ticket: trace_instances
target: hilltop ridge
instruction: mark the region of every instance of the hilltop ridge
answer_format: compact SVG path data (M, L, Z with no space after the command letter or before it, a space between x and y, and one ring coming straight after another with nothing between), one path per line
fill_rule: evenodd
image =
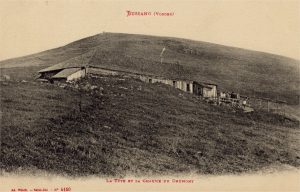
M247 95L257 97L264 97L286 101L290 104L298 104L299 100L300 83L299 74L299 61L289 58L277 55L214 44L210 43L178 38L114 33L104 33L78 40L64 46L39 53L23 57L0 61L0 70L5 72L5 68L16 67L24 67L35 66L40 69L60 63L64 63L69 60L74 61L72 64L76 65L80 64L84 61L86 56L89 56L89 64L105 67L119 69L124 69L136 72L156 75L173 78L185 78L198 81L216 83L222 90L235 91ZM163 63L160 62L160 54L164 46L166 49L163 55Z

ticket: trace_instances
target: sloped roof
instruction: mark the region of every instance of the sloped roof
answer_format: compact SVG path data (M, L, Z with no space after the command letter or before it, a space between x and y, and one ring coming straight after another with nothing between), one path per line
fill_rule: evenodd
M72 58L65 61L49 67L41 70L37 72L41 73L45 72L58 70L62 69L78 67L82 67L88 64L93 56L94 52L95 51L90 51L82 55L75 57Z
M188 78L179 78L163 77L149 73L130 70L114 66L102 66L96 65L96 66L92 63L95 58L93 58L96 53L97 53L96 50L92 50L88 52L78 56L72 58L65 61L49 67L38 71L40 73L61 70L63 70L57 74L52 78L64 78L69 75L77 71L74 69L78 70L82 67L88 66L92 68L94 67L97 68L108 70L121 72L134 74L137 75L142 75L163 79L170 79L178 81L178 80L185 81L192 81L197 83L204 87L211 88L212 88L218 84L201 82L194 81ZM64 70L61 69L67 69L69 70Z
M80 68L69 68L65 69L61 71L52 77L53 78L66 78L70 75L82 69Z
M218 85L214 84L202 82L192 81L195 83L203 87L212 89L216 86Z
M214 85L211 84L201 83L200 82L201 86L212 89L212 87L213 89L215 85L213 84Z

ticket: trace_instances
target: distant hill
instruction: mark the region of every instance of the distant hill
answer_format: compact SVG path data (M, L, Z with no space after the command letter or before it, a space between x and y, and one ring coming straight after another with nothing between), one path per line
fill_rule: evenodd
M218 84L220 89L231 91L236 91L249 96L265 97L287 101L291 104L298 104L300 87L299 71L300 61L285 57L266 53L219 45L210 43L177 38L113 33L104 33L76 41L65 46L35 54L23 57L6 60L0 62L0 68L5 71L3 68L36 66L47 67L63 62L68 63L68 60L76 61L73 65L79 65L88 58L88 64L99 66L130 70L142 73L149 73L166 77L187 78L194 80L214 83ZM162 65L160 62L160 54L164 46L166 49L163 55L164 59Z

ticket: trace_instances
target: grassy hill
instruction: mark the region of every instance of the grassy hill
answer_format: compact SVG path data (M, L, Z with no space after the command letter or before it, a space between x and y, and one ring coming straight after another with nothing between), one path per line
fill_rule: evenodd
M104 77L84 79L74 86L62 88L54 84L31 82L18 82L12 81L0 82L1 126L1 144L0 167L2 171L30 171L43 170L54 173L73 175L85 175L118 176L132 175L139 176L144 175L182 173L215 174L238 173L285 165L296 167L300 167L299 122L279 115L258 111L252 114L233 112L231 108L211 105L192 95L162 84L146 84L137 80L121 77ZM91 91L91 85L98 87Z
M92 56L88 64L99 66L108 67L113 67L119 69L125 69L141 73L145 72L168 77L187 78L194 80L217 83L222 90L235 91L251 96L264 97L288 101L291 104L298 104L300 87L299 72L300 61L276 55L231 47L208 43L177 38L111 33L104 33L79 40L62 47L27 56L3 61L0 62L1 73L5 74L8 73L14 76L13 70L7 69L14 67L30 67L35 70L41 69L77 57L82 57L82 61L86 55ZM161 65L159 56L163 47L165 47L164 60ZM33 75L33 71L24 70L24 77ZM76 60L80 63L80 58ZM20 73L16 73L21 77Z

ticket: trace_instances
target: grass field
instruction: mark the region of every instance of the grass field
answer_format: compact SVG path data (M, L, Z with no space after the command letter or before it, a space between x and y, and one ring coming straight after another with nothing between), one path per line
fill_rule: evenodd
M249 172L266 168L286 165L294 167L300 167L299 122L285 117L260 111L250 114L235 112L230 108L214 106L194 96L161 84L146 84L137 80L120 77L106 77L92 78L82 80L79 84L82 89L78 89L69 87L61 88L56 85L31 81L27 82L8 81L0 82L1 98L1 147L0 166L2 171L9 172L16 172L24 170L36 171L41 170L53 173L72 175L93 175L110 176L171 174L177 173L218 174ZM85 89L87 84L96 85L99 89L93 90Z

